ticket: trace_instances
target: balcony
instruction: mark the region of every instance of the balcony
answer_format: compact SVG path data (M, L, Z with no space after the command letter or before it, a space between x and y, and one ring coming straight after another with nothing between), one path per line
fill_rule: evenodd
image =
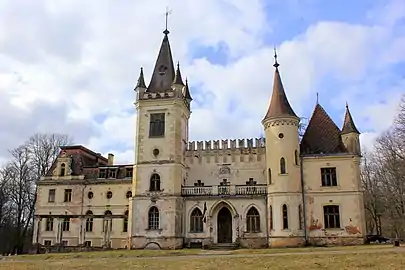
M217 185L215 186L182 186L182 196L222 196L226 195L230 196L241 195L267 195L267 185L233 185L221 186Z

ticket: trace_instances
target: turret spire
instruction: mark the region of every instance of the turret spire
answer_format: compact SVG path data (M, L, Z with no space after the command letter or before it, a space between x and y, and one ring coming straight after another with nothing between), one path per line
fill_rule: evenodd
M188 83L188 79L186 77L186 82L184 91L184 95L187 100L191 101L193 100L191 96Z
M180 85L184 86L184 85L181 74L180 70L180 66L178 61L177 66L177 67L174 80L173 83L174 84Z
M273 91L270 104L265 118L269 118L286 116L290 116L297 117L297 116L291 107L286 96L281 79L278 67L280 66L277 60L277 53L275 48L274 50L275 54L274 55L275 61L274 65L275 69L273 87Z
M354 133L360 134L360 133L355 125L348 106L348 104L346 101L346 110L345 115L344 122L341 134Z
M146 88L146 85L144 79L143 67L141 67L140 72L139 78L138 79L137 84L135 88L135 90L138 88Z

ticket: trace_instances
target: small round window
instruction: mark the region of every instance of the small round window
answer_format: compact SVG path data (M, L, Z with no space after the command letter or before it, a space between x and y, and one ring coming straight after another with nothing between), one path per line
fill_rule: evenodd
M156 148L152 150L154 151L152 152L155 157L159 155L160 152L159 149Z
M284 134L283 133L279 133L278 136L280 139L284 138Z
M126 198L128 198L128 199L132 197L132 192L130 191L129 190L126 194Z
M106 195L108 199L111 199L113 194L112 193L111 191L108 191Z
M91 191L89 191L88 194L88 199L92 199L94 196L93 192Z

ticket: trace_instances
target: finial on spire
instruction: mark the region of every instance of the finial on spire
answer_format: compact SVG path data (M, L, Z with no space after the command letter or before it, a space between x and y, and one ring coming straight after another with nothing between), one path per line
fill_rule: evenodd
M319 92L316 92L316 103L318 106L319 102Z
M166 7L165 18L165 29L163 33L166 35L167 35L171 32L168 29L168 17L171 13L172 11L168 9L170 8Z
M346 100L346 108L348 108L348 102Z
M275 62L273 66L276 68L278 68L279 64L277 60L277 53L275 45L274 47L274 56Z

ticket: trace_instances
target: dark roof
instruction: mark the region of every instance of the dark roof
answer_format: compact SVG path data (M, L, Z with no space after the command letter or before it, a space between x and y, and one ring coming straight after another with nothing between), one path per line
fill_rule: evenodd
M190 93L188 82L187 78L186 81L186 83L184 91L184 95L186 99L191 101L192 100L193 100Z
M164 37L161 46L155 65L151 80L146 92L163 92L171 89L172 83L175 77L175 73L173 61L168 36L168 31L165 31Z
M346 103L346 110L345 115L344 122L341 134L345 134L354 132L355 133L360 134L360 133L356 127L354 123L354 121L351 115L348 105Z
M329 116L326 112L321 105L317 104L315 108L305 132L302 139L300 147L302 154L326 154L347 152L341 138L341 131Z
M270 104L267 112L265 118L269 118L286 116L290 116L297 117L297 116L290 105L284 90L278 67L279 65L276 61L275 68L273 87L273 90Z
M143 68L141 66L140 74L138 79L137 84L135 88L135 89L140 88L146 88L146 86L144 78Z
M173 84L181 85L184 86L184 85L181 74L179 64L178 62L177 67L174 80L173 79Z

